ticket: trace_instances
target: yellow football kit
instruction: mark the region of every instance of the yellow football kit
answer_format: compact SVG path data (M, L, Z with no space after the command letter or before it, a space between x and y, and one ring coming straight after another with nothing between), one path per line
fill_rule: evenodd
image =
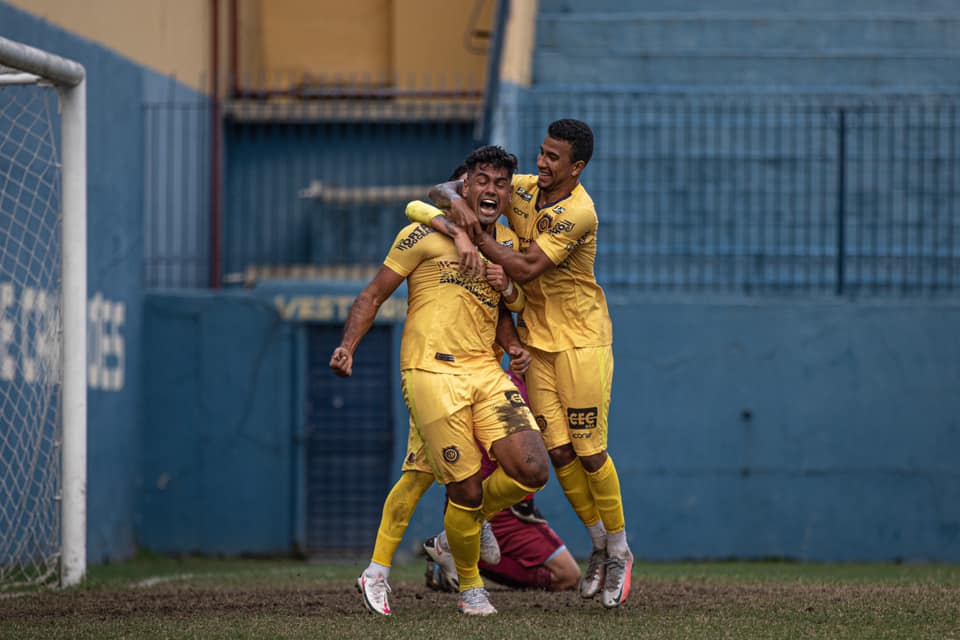
M607 442L607 415L613 371L612 327L605 296L594 274L598 220L592 199L581 183L564 199L537 207L539 189L536 175L515 175L509 224L518 235L522 251L536 243L555 266L524 286L526 304L518 319L518 333L534 357L526 377L530 402L534 410L548 450L571 442L578 455L585 456L605 450Z
M437 480L444 484L461 481L478 472L481 466L477 441L488 451L491 444L517 430L537 428L532 414L501 367L494 350L501 295L482 278L459 273L459 258L453 241L422 224L413 223L401 230L383 264L408 281L408 311L402 334L400 360L404 399L426 449ZM498 223L495 229L496 242L518 248L516 234ZM413 451L412 466L417 466L418 453ZM411 436L409 446L415 447L415 439Z

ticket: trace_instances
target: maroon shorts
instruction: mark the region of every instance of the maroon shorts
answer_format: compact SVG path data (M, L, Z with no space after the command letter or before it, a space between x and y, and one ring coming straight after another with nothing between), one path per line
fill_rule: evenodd
M532 524L519 520L508 508L496 514L490 521L492 528L500 547L502 557L512 559L525 568L541 566L557 552L564 544L557 534L546 524ZM496 573L497 565L488 565L480 561L480 569Z

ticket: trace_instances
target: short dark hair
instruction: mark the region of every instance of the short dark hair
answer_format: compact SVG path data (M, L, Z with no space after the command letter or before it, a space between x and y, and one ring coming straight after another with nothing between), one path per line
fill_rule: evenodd
M516 156L508 152L501 147L496 145L485 145L474 150L465 160L465 165L468 172L472 173L477 166L483 164L489 165L494 168L499 168L507 169L511 177L517 171L518 161Z
M462 175L467 172L467 168L465 164L460 164L454 169L450 175L447 180L450 181L455 181L460 180Z
M572 162L583 161L586 165L592 157L594 142L593 132L587 124L579 120L568 118L556 120L548 126L548 137L569 142L571 146Z

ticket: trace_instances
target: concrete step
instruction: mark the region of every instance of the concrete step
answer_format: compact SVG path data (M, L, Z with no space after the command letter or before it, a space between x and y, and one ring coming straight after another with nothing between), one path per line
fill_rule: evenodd
M538 6L539 15L558 13L567 13L596 15L602 13L626 13L639 11L670 12L732 11L781 12L800 14L815 12L923 12L960 13L960 6L956 0L846 0L842 3L835 0L591 0L587 2L580 0L540 0Z
M789 87L816 87L820 86L872 88L889 87L960 87L960 54L939 50L927 50L893 54L885 51L845 51L769 50L761 53L730 49L694 49L686 51L664 51L656 49L634 50L613 55L607 53L570 55L554 48L536 52L533 67L534 84L639 84L716 85L734 87L757 85Z
M691 13L567 14L549 14L539 17L537 29L537 50L562 50L570 53L602 50L608 54L627 53L648 49L679 51L698 49L738 49L746 52L781 49L846 51L875 50L894 52L916 50L960 51L960 15L901 13L817 13L803 14L723 12L712 11Z

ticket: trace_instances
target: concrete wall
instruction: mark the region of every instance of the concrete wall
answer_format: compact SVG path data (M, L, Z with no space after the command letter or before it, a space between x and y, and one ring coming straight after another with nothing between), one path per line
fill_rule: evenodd
M702 302L616 305L614 312L617 367L611 415L613 451L626 486L625 497L634 547L648 558L784 556L809 560L958 560L960 521L957 449L960 445L960 343L955 338L960 306L821 302L791 303L733 300L710 303Z
M616 359L609 444L621 477L630 541L637 555L650 559L783 557L819 561L960 561L960 466L954 454L960 449L960 344L955 339L960 305L860 304L731 299L712 301L613 301ZM287 283L248 293L148 299L147 324L153 337L147 356L147 439L144 466L148 471L143 538L153 548L175 551L235 549L236 534L203 515L209 508L251 526L244 551L273 552L286 539L287 499L304 491L283 461L281 441L290 417L303 411L291 403L284 358L296 358L295 337L276 320L342 323L357 285L329 286ZM586 555L590 543L553 479L540 498L540 507L577 556ZM440 526L443 492L435 487L415 513L400 552L406 553ZM394 478L402 459L408 423L395 387ZM195 487L179 493L154 486L171 465L181 465L176 480L195 478ZM251 469L264 490L246 491ZM173 533L173 510L181 513Z
M209 1L158 0L125 2L110 0L5 0L5 2L72 34L116 51L138 64L152 69L163 75L172 75L193 89L210 92L208 84L211 58L210 41L212 17Z
M138 472L143 478L137 517L137 545L159 552L224 553L286 553L292 551L295 533L292 473L295 420L293 355L295 325L283 322L274 308L244 292L238 294L198 292L148 294L145 299L145 359L141 371L144 382L142 441L143 459Z
M378 84L386 77L396 77L401 87L421 85L424 77L447 77L460 88L480 89L484 88L487 39L473 35L473 31L490 31L494 2L482 2L476 15L466 5L438 0L362 0L346 3L324 0L238 0L238 70L246 85L256 88L266 80L283 85L298 85L304 75L326 76L335 84L345 75L356 76L356 81ZM162 75L172 75L194 90L211 93L213 7L209 0L173 0L118 2L111 0L7 0L9 4L86 39L97 42ZM221 88L226 86L230 58L229 1L219 1Z
M143 101L157 94L196 95L190 88L148 70L99 45L79 37L9 5L0 2L0 35L76 60L85 66L87 75L88 273L89 365L88 434L88 556L91 562L123 558L134 552L134 510L139 490L141 409L140 378L142 326L144 206Z

